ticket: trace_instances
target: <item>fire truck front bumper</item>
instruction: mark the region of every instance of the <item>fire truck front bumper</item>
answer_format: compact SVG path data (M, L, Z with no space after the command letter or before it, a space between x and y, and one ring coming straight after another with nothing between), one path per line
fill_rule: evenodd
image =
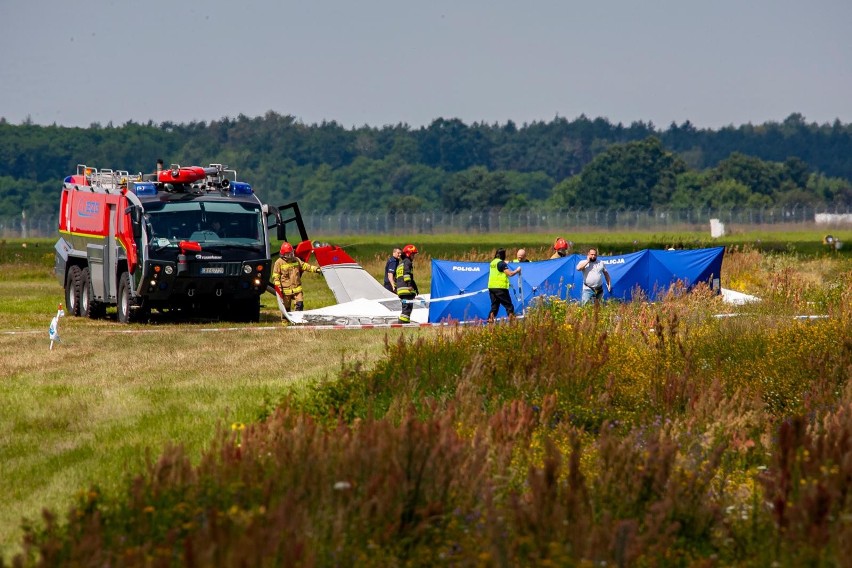
M145 272L145 277L139 287L140 294L155 302L173 300L183 298L190 301L224 299L245 299L258 296L265 291L268 278L268 263L262 262L226 263L234 266L193 266L188 270L179 272L176 266L162 263L152 264Z

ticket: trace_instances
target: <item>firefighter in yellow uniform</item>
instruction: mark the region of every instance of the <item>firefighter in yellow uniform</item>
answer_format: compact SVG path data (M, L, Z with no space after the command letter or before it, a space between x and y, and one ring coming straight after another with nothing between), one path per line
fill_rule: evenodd
M272 272L272 283L286 310L290 312L292 303L295 302L295 311L302 311L304 307L303 292L301 281L302 272L310 272L317 273L322 272L320 268L309 264L296 257L292 245L285 241L281 246L279 258L275 261Z
M402 256L396 268L396 292L402 303L402 308L400 316L398 318L398 323L407 324L411 322L411 314L413 310L413 301L415 297L419 292L413 273L413 261L415 256L418 252L416 246L409 244L402 248Z
M562 258L567 256L568 250L570 248L568 243L563 237L558 237L555 241L553 246L554 252L550 259L555 259Z

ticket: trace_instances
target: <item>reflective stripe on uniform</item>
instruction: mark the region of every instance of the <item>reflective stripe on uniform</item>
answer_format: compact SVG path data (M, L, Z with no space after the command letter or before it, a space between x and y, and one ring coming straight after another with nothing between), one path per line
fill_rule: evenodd
M398 265L396 269L396 293L400 296L416 295L411 285L412 277L410 273L406 273L405 268L405 263L407 259L403 259Z

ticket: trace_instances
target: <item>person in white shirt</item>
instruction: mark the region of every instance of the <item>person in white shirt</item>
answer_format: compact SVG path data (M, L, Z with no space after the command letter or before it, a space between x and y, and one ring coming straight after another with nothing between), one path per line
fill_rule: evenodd
M597 259L597 249L591 248L588 252L586 259L580 261L575 268L583 273L583 283L581 299L581 305L587 304L590 300L594 299L596 305L598 304L603 295L603 286L605 281L608 293L611 293L611 279L604 263Z

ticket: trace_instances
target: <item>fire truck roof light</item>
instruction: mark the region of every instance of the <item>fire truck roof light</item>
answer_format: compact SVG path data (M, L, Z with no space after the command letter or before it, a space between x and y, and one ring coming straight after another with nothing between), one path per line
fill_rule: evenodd
M230 182L230 190L233 195L251 195L253 192L252 187L249 183L241 182Z
M156 184L151 182L141 182L133 184L133 189L134 193L138 196L152 196L157 194Z

